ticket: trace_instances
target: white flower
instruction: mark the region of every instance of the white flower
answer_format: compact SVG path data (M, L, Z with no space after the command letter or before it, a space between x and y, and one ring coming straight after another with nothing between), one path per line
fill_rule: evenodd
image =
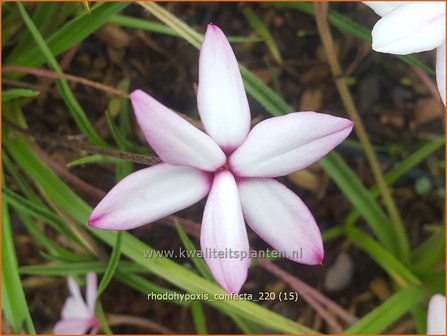
M376 24L372 31L372 47L375 51L400 55L402 55L430 50L437 48L436 76L438 89L445 106L446 98L445 73L445 32L446 28L445 23L445 1L439 2L363 2L382 17Z
M201 232L201 247L205 254L205 260L217 281L229 292L238 293L245 281L250 263L249 248L245 222L265 241L294 261L310 265L321 264L324 254L321 235L315 220L307 207L295 193L274 179L306 167L320 159L344 140L351 132L353 125L351 120L313 112L298 112L262 121L250 131L250 111L237 60L223 32L216 25L209 25L201 48L199 66L198 108L206 133L198 129L141 90L133 91L130 96L137 120L148 142L164 163L135 172L118 183L95 208L88 223L95 228L114 230L128 230L154 221L192 205L208 195L203 216ZM302 249L303 255L294 253Z
M66 300L61 313L62 319L54 326L54 334L86 334L89 330L92 335L97 332L99 328L99 324L95 314L95 307L97 291L97 279L95 273L87 273L86 290L86 300L84 300L81 294L80 288L73 278L69 277L68 280L68 284L70 295Z

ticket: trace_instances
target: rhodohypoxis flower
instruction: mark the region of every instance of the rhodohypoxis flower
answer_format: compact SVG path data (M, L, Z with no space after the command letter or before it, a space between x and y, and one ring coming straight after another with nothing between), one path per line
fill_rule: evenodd
M445 1L439 2L363 2L382 17L376 24L372 31L372 47L375 51L402 55L430 50L437 48L436 75L437 83L439 92L444 103L446 102L445 69L445 54L446 50L445 41Z
M95 314L95 306L97 290L97 279L95 273L87 273L86 290L86 299L85 302L81 294L80 288L73 278L69 277L68 280L68 284L70 295L65 302L61 313L62 319L54 326L54 334L86 334L89 330L92 334L97 332L99 328L99 324Z
M446 303L445 296L439 294L435 294L431 299L429 303L428 311L427 326L427 334L435 334L446 335Z
M222 31L216 25L209 25L201 48L199 65L198 108L206 133L198 129L150 96L138 89L130 95L136 117L147 141L164 163L135 172L118 183L95 208L89 220L90 225L97 228L113 230L131 229L156 220L192 205L208 195L203 216L201 232L201 249L214 277L226 291L238 293L245 280L250 261L248 240L244 220L265 241L291 259L304 264L321 264L324 255L321 235L312 214L297 195L272 178L285 175L308 166L322 157L344 140L352 130L353 124L350 120L312 112L299 112L262 121L250 131L250 112L246 95L236 59L230 45Z

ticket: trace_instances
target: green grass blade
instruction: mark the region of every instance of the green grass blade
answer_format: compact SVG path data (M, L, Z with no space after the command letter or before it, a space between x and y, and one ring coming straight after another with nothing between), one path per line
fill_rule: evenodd
M429 142L418 149L413 153L402 161L395 167L390 170L385 176L385 181L390 185L394 184L398 179L404 175L429 156L441 148L445 145L445 137L441 135L441 137ZM353 209L347 217L344 224L348 227L352 227L358 219L360 215L357 209ZM380 197L380 192L377 186L375 186L370 189L370 192L374 198Z
M34 90L28 89L9 89L7 90L3 90L2 93L2 102L5 102L20 98L27 97L25 98L35 97L39 95L39 92Z
M379 306L356 323L343 332L346 334L378 334L386 331L386 328L406 313L419 302L421 301L423 296L422 289L418 287L410 287L401 290L392 296Z
M257 101L270 113L274 116L278 116L286 114L294 111L294 109L289 105L273 90L267 86L255 75L246 68L240 65L240 70L243 77L244 83L245 88L248 93Z
M205 278L211 281L214 281L210 271L204 260L198 257L193 252L197 251L194 245L185 232L181 225L177 222L176 225L176 229L179 236L185 249L190 252L192 262L196 267L200 274Z
M81 14L66 24L60 29L49 37L46 42L52 54L57 56L82 41L106 22L108 18L126 8L131 3L127 2L106 2L102 3L97 3L91 10L91 17L86 13ZM14 58L8 57L5 63L8 65L20 65L32 67L38 67L45 63L45 58L39 49L34 49L26 53L23 53Z
M177 32L171 28L163 24L156 22L148 20L122 15L114 15L109 18L107 22L113 24L125 27L144 30L165 35L176 36L180 36ZM256 37L232 36L228 36L228 40L232 43L252 43L259 42L262 40L260 38Z
M415 249L412 251L411 258L412 256L411 269L414 271L421 271L428 270L432 269L435 265L443 260L445 256L445 231L443 227L440 227L440 229L427 239Z
M30 314L19 276L17 260L13 241L13 237L9 215L9 210L5 199L2 197L2 285L2 309L5 315L7 321L10 325L14 333L22 333L22 327L25 325L28 334L36 334Z
M203 309L203 307L200 301L192 301L190 304L191 312L196 330L196 334L208 334L206 325L206 321Z
M21 192L25 195L25 197L34 202L42 204L44 203L40 199L34 192L31 188L28 182L24 179L16 168L7 152L3 150L2 155L2 162L4 166L3 172L7 171L6 172L11 175L11 176L19 188Z
M74 119L81 131L88 136L92 143L98 145L105 146L106 144L93 128L84 111L76 99L71 89L66 80L58 80L58 88ZM40 50L44 55L47 63L52 70L58 73L62 73L62 70L57 62L57 61L40 33L29 16L22 4L18 1L17 5L25 23L35 40Z
M121 162L126 161L126 159L108 157L98 154L94 154L92 155L88 155L83 157L67 163L67 167L74 167L82 165L93 164L115 164Z
M352 171L343 161L339 156L334 153L330 153L325 157L320 160L320 163L327 173L333 180L362 216L367 222L374 233L382 244L390 251L397 253L393 230L390 222L388 218L365 187L360 182Z
M98 287L97 297L100 297L105 290L112 279L117 269L119 262L121 254L121 250L122 232L116 232L116 242L113 248L112 253L105 272Z
M103 310L101 302L98 300L96 304L95 311L96 314L95 314L98 319L99 324L103 333L108 335L113 334L113 333L108 324L107 321L105 314Z
M375 262L381 266L400 287L408 287L412 285L420 285L421 281L393 255L383 248L380 244L357 228L351 228L346 230L346 234L352 241L369 255Z
M245 7L243 10L243 14L253 29L257 32L264 42L268 48L273 58L278 64L282 64L283 62L281 55L274 39L267 27L251 8L252 7Z
M3 196L8 202L12 206L18 211L23 212L41 220L47 224L60 233L66 236L73 242L81 244L80 242L73 232L66 227L61 219L45 206L41 203L31 200L27 199L8 189L3 189Z
M33 21L44 37L47 33L50 26L53 22L52 18L59 4L55 2L50 2L48 3L38 3L36 7L31 16ZM33 38L30 32L27 31L23 34L22 34L20 39L8 55L8 59L14 59L18 57L22 54L28 52L33 49L37 47Z
M67 276L84 275L89 272L94 272L100 274L106 273L107 265L100 261L83 261L79 262L70 263L64 262L53 262L46 264L27 266L23 266L19 268L20 274L27 275L57 276ZM131 273L136 273L147 272L143 267L132 262L120 262L117 269L124 274Z

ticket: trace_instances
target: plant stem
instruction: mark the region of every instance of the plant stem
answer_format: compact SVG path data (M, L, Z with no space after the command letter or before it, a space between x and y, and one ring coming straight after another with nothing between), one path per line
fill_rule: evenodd
M327 17L328 3L319 3L314 3L315 15L317 26L320 36L336 86L346 111L355 124L355 130L365 152L369 164L379 189L382 195L384 203L391 220L396 237L399 252L401 257L405 263L409 261L409 244L404 225L390 191L386 182L379 163L357 110L347 84L343 75L343 72L337 57L330 29L328 24Z

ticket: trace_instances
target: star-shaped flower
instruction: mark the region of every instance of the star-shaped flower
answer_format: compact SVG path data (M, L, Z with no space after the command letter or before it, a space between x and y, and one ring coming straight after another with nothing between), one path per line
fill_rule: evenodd
M61 313L62 319L54 326L54 334L86 334L89 330L92 335L98 332L99 324L95 314L95 307L97 291L97 279L95 273L87 273L86 298L85 302L82 296L79 286L72 277L68 277L68 284L70 295L65 302Z
M445 1L439 2L363 2L383 18L376 23L372 31L372 47L375 51L400 55L402 55L430 50L437 48L436 75L438 89L445 106L446 98L445 73L445 54L446 50L445 41L446 20L445 15Z
M229 292L238 293L246 278L250 261L249 244L244 220L262 239L294 261L310 265L321 264L324 254L320 231L311 213L298 196L273 178L285 175L306 167L320 159L345 139L352 130L353 124L350 120L312 112L301 112L268 119L259 123L250 131L250 113L247 98L235 56L224 34L217 26L209 24L201 49L199 67L198 108L206 133L196 128L172 111L147 94L139 90L132 92L131 99L137 120L148 142L164 163L135 172L118 183L95 208L89 220L90 225L97 228L112 230L127 230L149 223L192 205L208 195L203 216L201 232L201 248L212 273L221 286Z

